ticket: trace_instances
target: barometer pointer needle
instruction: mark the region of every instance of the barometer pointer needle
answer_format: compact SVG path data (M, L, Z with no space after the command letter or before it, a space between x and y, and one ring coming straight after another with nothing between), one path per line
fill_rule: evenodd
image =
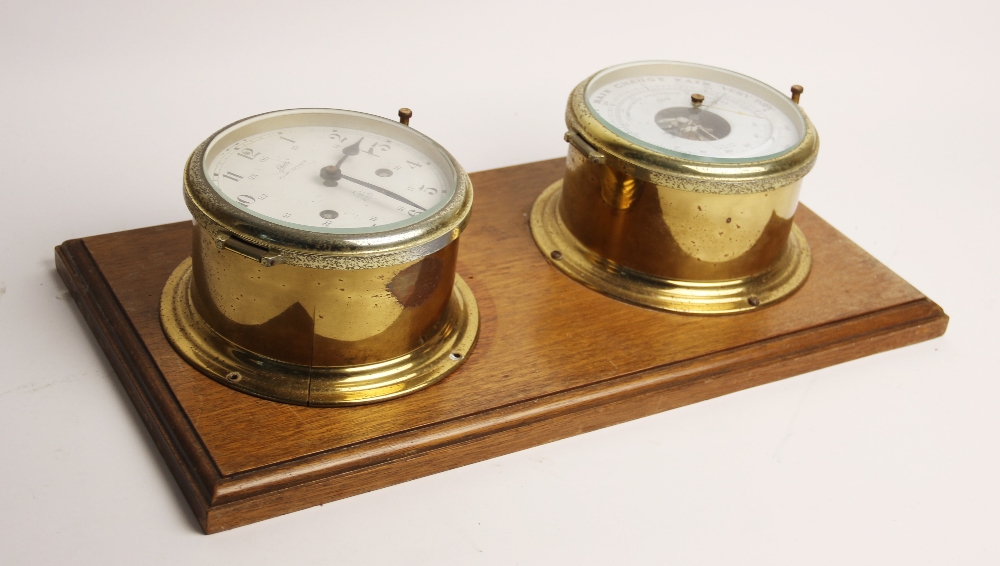
M697 128L701 130L702 133L712 138L712 140L717 140L720 138L718 138L713 135L707 130L702 126L698 123Z
M707 106L703 106L703 108L708 109L713 108L729 93L723 93L721 96L714 100L711 104Z
M421 211L426 211L425 208L397 194L382 188L358 179L353 178L345 175L341 175L341 178L352 182L385 195L398 201L413 207Z

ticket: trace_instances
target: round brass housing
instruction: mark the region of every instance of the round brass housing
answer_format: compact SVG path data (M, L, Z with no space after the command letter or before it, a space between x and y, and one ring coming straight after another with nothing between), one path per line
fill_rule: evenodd
M805 282L811 265L809 246L793 221L802 180L814 164L820 147L815 128L797 105L805 129L801 141L783 154L756 160L694 160L645 146L615 132L594 115L584 98L589 83L598 73L579 84L569 96L566 115L568 150L565 178L544 191L531 211L531 233L546 259L573 279L614 298L642 306L685 313L708 314L732 313L756 309L788 296Z
M443 148L421 134L393 121L352 112L321 109L304 109L263 114L225 127L196 148L187 163L184 180L185 201L194 218L192 256L177 267L162 291L160 315L165 335L181 356L207 376L237 390L271 400L310 406L337 406L382 401L417 391L447 376L466 360L478 337L479 319L477 304L469 288L455 272L459 236L466 225L472 204L472 186L465 172ZM206 177L204 163L210 162L213 150L230 139L263 130L298 125L324 125L345 116L435 154L454 176L454 194L443 207L412 224L368 233L356 229L347 233L301 229L274 223L252 215L220 197Z

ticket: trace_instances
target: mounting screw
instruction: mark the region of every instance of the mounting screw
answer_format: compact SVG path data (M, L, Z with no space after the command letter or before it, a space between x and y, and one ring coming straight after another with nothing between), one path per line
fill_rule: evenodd
M695 93L691 95L691 100L694 107L700 106L704 102L705 98L702 94Z

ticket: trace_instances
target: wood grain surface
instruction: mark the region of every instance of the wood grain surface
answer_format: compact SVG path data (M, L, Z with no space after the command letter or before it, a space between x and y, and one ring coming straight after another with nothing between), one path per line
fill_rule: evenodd
M813 269L805 286L788 300L752 313L710 318L660 312L623 304L580 286L549 266L535 247L528 228L528 213L537 194L563 174L564 160L558 159L472 174L476 201L471 223L461 239L458 269L477 297L482 317L480 342L461 369L437 385L398 400L353 408L311 408L274 403L236 392L203 376L174 353L161 331L158 313L160 292L169 274L190 252L190 221L68 241L55 249L58 268L206 532L216 532L430 474L941 335L949 321L941 309L802 205L795 218L813 249Z

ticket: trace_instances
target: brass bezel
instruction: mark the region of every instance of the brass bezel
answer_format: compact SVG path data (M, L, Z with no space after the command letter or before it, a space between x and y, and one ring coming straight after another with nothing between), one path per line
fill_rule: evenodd
M343 110L306 108L275 111L245 118L220 129L196 148L185 165L184 184L185 202L197 222L214 235L236 236L281 257L285 264L324 269L367 269L415 261L444 247L456 239L467 224L472 205L473 191L467 174L450 153L430 138L407 126L378 116ZM438 211L408 226L380 232L341 234L322 233L280 225L250 214L220 197L205 175L204 164L206 150L217 137L242 123L263 117L273 121L301 121L310 115L327 116L344 114L373 121L381 127L394 129L400 136L418 138L424 144L434 149L453 168L455 189L449 201Z

